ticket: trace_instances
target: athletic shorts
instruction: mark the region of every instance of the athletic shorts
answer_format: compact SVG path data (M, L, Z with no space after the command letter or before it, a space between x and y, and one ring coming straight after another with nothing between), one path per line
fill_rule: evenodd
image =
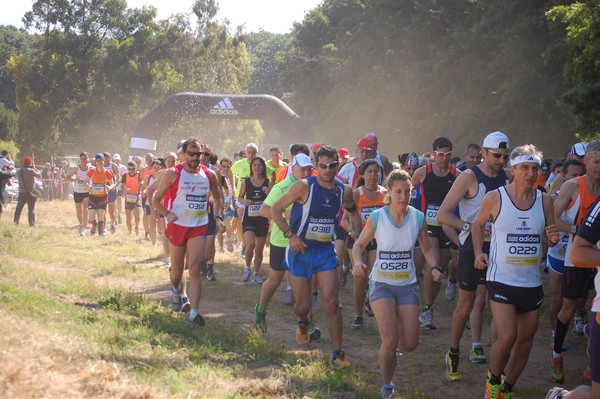
M236 214L235 210L231 210L225 214L224 213L224 217L235 217L235 212Z
M397 286L388 283L369 280L368 293L370 302L372 303L380 299L392 299L396 301L396 306L409 305L418 305L418 289L416 283L408 285Z
M110 204L115 203L117 198L117 194L116 189L115 189L108 191L108 204Z
M326 245L308 245L305 249L303 254L301 251L294 253L288 247L286 251L285 261L291 274L296 277L311 279L313 275L325 271L337 268L338 264L336 255L333 243Z
M450 240L446 235L441 226L428 226L428 235L431 237L437 238L439 243L438 247L441 249L458 249Z
M365 249L367 252L372 251L377 249L377 244L375 239L372 239L367 245ZM349 235L346 241L348 249L352 249L355 242L355 240L351 237Z
M592 372L591 374L593 382L600 383L600 313L596 312L590 312L588 324L589 324L589 349L588 354L590 358L590 364Z
M268 233L269 227L269 223L268 219L260 216L255 217L244 217L242 224L244 233L245 232L249 231L254 233L256 237L266 238Z
M205 235L208 237L212 237L216 235L216 219L213 214L209 212L208 218L207 231Z
M145 203L144 206L144 215L146 216L150 216L151 214L151 208L149 204L147 203Z
M587 298L588 289L593 278L593 268L565 267L563 271L562 287L563 297L569 299Z
M97 196L89 195L88 198L88 210L106 210L108 202L108 199L106 195L102 196Z
M270 268L276 271L287 271L287 265L285 262L285 256L287 247L281 247L271 244L270 249L270 255L269 262Z
M77 192L73 192L73 198L75 203L82 203L84 199L88 198L89 196L89 192L82 192L84 193Z
M534 287L522 287L512 286L501 283L487 281L487 287L490 299L495 302L513 305L515 306L517 313L525 313L537 310L541 307L544 295L542 286Z
M476 290L478 285L486 283L486 270L480 270L475 268L475 257L474 252L465 250L459 250L457 264L457 279L459 288L465 291L472 292Z
M338 232L336 238L336 240L346 241L349 236L347 231L345 231L341 226L339 227L338 228Z
M552 269L552 270L558 274L563 275L564 265L564 260L561 260L553 257L549 255L547 255L547 266Z
M196 227L191 227L181 226L174 223L168 223L165 233L166 237L169 239L170 243L176 246L181 247L185 246L190 239L206 235L207 229L207 225L204 225Z
M137 196L137 200L135 202L131 202L127 200L124 201L124 206L125 210L133 210L134 208L141 207L141 203L140 198L141 197Z

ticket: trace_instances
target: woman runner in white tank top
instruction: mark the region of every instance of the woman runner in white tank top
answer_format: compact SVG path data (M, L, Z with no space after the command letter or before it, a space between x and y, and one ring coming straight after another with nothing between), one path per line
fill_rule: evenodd
M367 267L363 260L362 253L373 238L377 240L377 251L375 263L371 272L368 293L372 309L375 315L382 343L379 354L379 361L383 384L381 391L382 397L394 397L394 386L392 380L396 366L396 349L408 352L413 351L418 343L420 329L418 319L419 314L415 267L413 258L415 244L418 239L427 261L432 265L433 280L440 283L443 277L437 253L432 250L423 213L410 206L412 186L411 179L408 173L402 170L395 170L389 175L386 186L388 190L386 201L389 205L372 212L352 250L355 261L352 275L361 276L366 273Z

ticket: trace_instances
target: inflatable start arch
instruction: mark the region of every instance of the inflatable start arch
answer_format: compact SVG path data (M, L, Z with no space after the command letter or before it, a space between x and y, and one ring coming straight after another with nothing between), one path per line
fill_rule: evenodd
M178 93L171 96L145 115L137 124L131 141L130 156L141 155L147 152L156 150L157 140L162 132L166 131L178 121L182 119L197 118L250 119L265 120L291 142L310 142L312 138L312 132L306 123L290 108L282 101L274 96L266 95L212 94L198 93Z

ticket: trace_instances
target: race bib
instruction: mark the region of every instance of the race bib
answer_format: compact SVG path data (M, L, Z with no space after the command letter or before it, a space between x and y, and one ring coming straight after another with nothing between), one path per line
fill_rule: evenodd
M76 182L76 187L78 190L85 191L87 189L86 182L81 180L80 180Z
M92 184L92 194L98 194L102 195L105 194L106 190L105 192L106 186L103 184Z
M361 217L362 225L364 226L366 223L372 212L377 209L381 208L381 206L370 206L368 207L362 207L361 210Z
M126 202L131 203L136 203L138 201L138 197L140 197L136 194L126 194Z
M410 278L410 274L412 262L412 256L411 251L378 251L377 268L377 274L378 279L391 280L396 281L407 280Z
M256 203L249 206L248 207L248 216L251 217L256 217L260 216L259 213L260 208L262 204L263 203Z
M437 217L439 211L440 205L432 204L427 204L426 213L426 221L429 226L442 226L442 224L438 222Z
M314 218L310 218L305 238L311 240L322 242L332 242L333 240L335 221L333 218L316 218L312 217Z
M187 208L185 212L188 216L195 218L202 218L206 215L207 203L207 195L191 195L187 194L186 197L186 204Z
M558 251L557 251L559 255L565 256L569 240L569 234L565 233L561 233L561 239L557 245L556 246Z
M505 260L507 264L515 266L536 266L539 262L539 254L541 247L541 240L539 234L507 234L507 241L508 255Z

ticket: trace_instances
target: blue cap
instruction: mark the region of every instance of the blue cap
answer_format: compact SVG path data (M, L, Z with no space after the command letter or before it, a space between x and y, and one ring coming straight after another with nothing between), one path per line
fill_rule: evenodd
M98 153L95 155L95 159L98 160L104 160L105 158L103 154L104 153Z

